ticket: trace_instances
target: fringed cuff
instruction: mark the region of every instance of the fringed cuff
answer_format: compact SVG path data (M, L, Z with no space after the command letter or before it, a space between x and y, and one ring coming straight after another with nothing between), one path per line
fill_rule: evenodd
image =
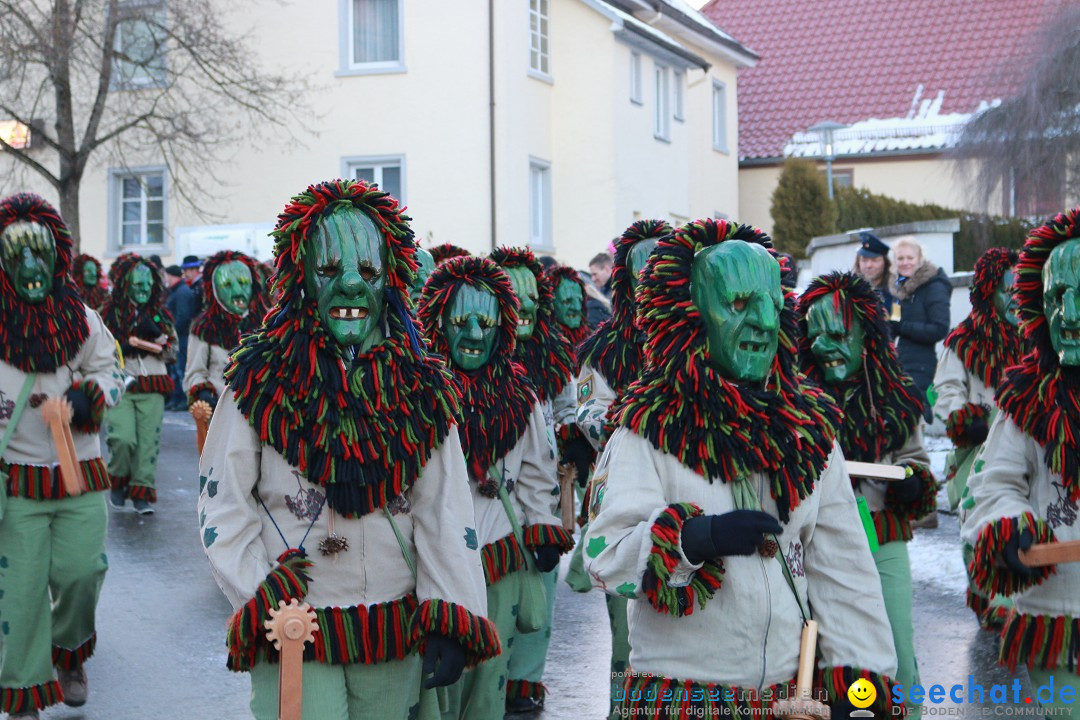
M136 377L136 381L128 387L127 392L131 394L160 394L166 397L172 394L174 390L174 380L168 375L141 375Z
M903 502L897 497L896 488L896 483L890 483L886 492L885 505L886 509L910 521L917 520L929 514L937 509L937 499L938 485L928 466L920 464L905 465L912 470L912 475L919 478L921 482L921 491L914 501L908 502Z
M486 586L490 587L508 574L527 567L524 554L514 535L511 534L501 539L486 545L481 549L481 558L485 576Z
M60 702L64 699L58 681L53 680L42 684L19 688L0 688L0 712L6 712L12 715L33 710L40 710Z
M413 633L419 636L419 647L421 656L425 650L427 636L432 633L441 634L460 643L465 653L467 667L472 667L501 653L500 641L494 624L486 618L473 614L460 605L454 603L436 599L423 601L414 616Z
M974 421L981 420L988 425L991 409L984 405L975 403L966 403L958 409L950 414L946 420L946 433L956 447L968 447L972 445L968 438L968 429Z
M1026 512L1017 518L1002 518L983 527L977 538L972 559L968 566L969 574L975 586L991 597L995 595L1011 595L1039 584L1056 571L1053 565L1034 569L1038 574L1033 578L1021 577L999 562L999 558L1009 540L1025 530L1031 531L1034 544L1054 542L1052 529L1044 520L1035 518L1032 513Z
M817 669L817 679L814 686L824 689L829 704L837 703L841 698L846 699L848 690L857 680L864 679L870 682L876 691L876 698L873 704L868 709L874 712L876 716L890 717L892 713L892 691L893 681L885 676L871 671L850 666L832 666Z
M105 396L99 385L92 380L85 379L75 381L70 388L74 390L81 390L88 398L90 405L90 417L87 423L72 422L72 428L81 433L96 434L100 431L101 424L106 410Z
M82 664L92 656L96 645L96 631L85 641L75 648L71 649L53 646L52 651L52 662L54 666L66 670L73 670L82 666Z
M560 525L536 524L524 528L523 535L523 540L527 548L534 549L548 545L556 545L559 549L561 555L573 549L574 544L573 535Z
M187 405L190 406L199 399L199 393L208 390L217 398L217 391L213 384L209 382L203 382L192 386L187 393Z
M718 559L706 561L701 568L691 573L688 582L680 587L669 584L673 573L685 559L681 549L681 532L685 519L702 515L702 509L691 503L671 504L659 514L651 529L652 547L647 561L642 583L644 592L650 603L657 611L678 617L693 614L695 601L701 609L721 586L724 575L723 563Z
M1007 666L1012 673L1019 664L1050 671L1066 669L1075 674L1080 660L1080 643L1076 642L1080 635L1080 618L1065 616L1045 616L1021 614L1014 612L1008 618L1002 630L999 651L999 664Z
M142 499L152 503L156 503L157 497L155 488L150 486L129 484L127 487L128 498L133 500L138 499Z
M278 557L278 566L268 574L265 580L260 584L253 597L232 616L228 622L226 642L228 650L227 668L234 671L247 671L254 665L258 637L264 632L264 621L269 619L269 609L278 607L280 600L302 599L306 596L310 579L307 570L313 563L296 549L290 549Z
M512 699L529 698L542 705L546 697L546 687L543 683L538 681L518 680L508 680L506 696L508 700Z

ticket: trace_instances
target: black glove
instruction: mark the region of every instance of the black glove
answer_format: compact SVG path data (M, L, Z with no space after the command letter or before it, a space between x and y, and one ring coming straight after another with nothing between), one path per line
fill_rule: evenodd
M693 517L685 521L682 528L682 549L688 560L696 564L718 557L737 555L752 555L763 544L766 534L780 534L782 529L777 519L762 511L736 510L724 514Z
M923 489L922 479L918 475L913 473L903 480L894 482L891 484L896 500L901 503L905 504L909 504L918 499Z
M901 322L898 320L890 320L889 325L891 337L894 341L898 340L900 337L900 332Z
M428 634L427 643L424 654L422 672L424 676L431 675L424 683L425 689L431 689L452 684L460 678L465 666L465 653L461 644L457 641L440 634Z
M1019 550L1027 550L1033 544L1033 534L1028 530L1023 530L1018 534L1014 534L1006 543L1002 555L1006 565L1012 572L1024 578L1034 579L1040 575L1040 570L1026 565L1019 559Z
M136 336L142 339L151 341L155 340L162 335L162 328L149 317L144 317L139 323L136 329Z
M534 550L534 554L536 566L539 571L543 573L549 572L558 565L560 556L560 551L557 545L550 544L538 546Z
M218 395L214 391L207 389L202 389L197 394L197 400L205 402L213 409L215 410L218 399Z
M986 421L981 418L975 418L968 426L966 430L966 436L970 444L974 446L980 445L985 441L988 434L988 427Z
M830 706L831 711L830 720L849 720L855 708L847 698L846 694L837 698Z
M583 488L587 485L594 452L593 448L585 437L579 434L563 445L561 463L572 463L576 469L576 483Z
M65 393L65 397L71 405L72 409L71 425L87 426L90 424L91 416L91 406L89 398L84 391L80 389L70 388Z

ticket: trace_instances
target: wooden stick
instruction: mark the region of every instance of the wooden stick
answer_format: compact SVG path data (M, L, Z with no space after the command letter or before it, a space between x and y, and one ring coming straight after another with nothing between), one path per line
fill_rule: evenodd
M70 427L72 408L67 399L62 396L55 396L46 399L41 405L42 417L49 426L56 449L64 488L67 495L72 496L81 494L86 487L75 449Z
M294 598L289 603L280 599L278 609L269 609L270 619L264 622L268 638L280 652L279 673L279 720L302 720L302 691L303 653L305 644L313 641L314 633L318 631L317 619L310 605L300 602Z
M128 343L131 347L157 354L161 353L163 349L162 345L133 336L129 336Z
M894 482L904 480L907 476L906 469L900 466L852 461L845 461L849 476Z
M560 489L561 509L561 521L564 530L572 533L575 528L574 512L575 498L574 487L576 475L576 466L572 463L568 463L559 466L558 473Z
M819 627L816 620L807 620L802 631L798 667L796 679L796 698L777 701L772 708L774 717L785 717L791 720L816 720L827 715L828 707L813 699L813 677L816 664L816 649Z
M196 423L196 435L197 447L200 458L203 450L210 420L213 410L207 402L198 399L190 406L189 411Z
M1080 561L1080 540L1072 540L1052 543L1034 544L1027 550L1020 550L1019 555L1021 562L1031 567L1038 567Z

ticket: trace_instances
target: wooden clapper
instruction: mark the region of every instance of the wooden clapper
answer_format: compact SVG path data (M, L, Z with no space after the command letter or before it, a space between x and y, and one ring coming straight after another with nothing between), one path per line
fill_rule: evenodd
M575 495L574 486L577 472L574 463L567 463L558 466L558 477L560 489L561 513L561 523L564 530L573 533L575 529Z
M72 408L68 400L62 396L48 397L41 405L42 417L50 429L57 453L65 493L69 496L79 495L85 490L86 486L77 457L70 427Z
M1080 540L1074 540L1052 543L1034 544L1027 550L1020 550L1019 555L1021 561L1031 567L1039 567L1056 564L1080 561Z
M906 468L902 466L851 461L846 461L846 466L849 476L892 482L904 480L907 476Z
M201 400L197 400L190 406L189 411L196 424L196 434L197 448L200 458L202 454L207 434L209 424L213 411L209 404Z
M796 679L796 698L776 701L772 707L773 717L785 717L789 720L818 720L829 715L829 708L813 698L813 679L816 662L818 630L818 623L814 620L807 620L803 627L800 646L799 661Z
M302 682L304 645L313 640L318 628L316 617L310 605L294 598L289 602L280 599L278 609L269 609L270 618L264 622L267 638L280 653L279 672L279 720L302 720Z

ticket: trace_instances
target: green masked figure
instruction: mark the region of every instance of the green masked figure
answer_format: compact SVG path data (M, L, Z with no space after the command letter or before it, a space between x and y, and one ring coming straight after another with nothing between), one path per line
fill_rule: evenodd
M455 366L467 371L477 370L488 363L497 334L497 326L499 319L498 305L494 294L485 288L462 286L457 292L442 318L445 328L444 332L450 349L450 357Z
M145 305L148 301L151 295L153 284L152 270L144 264L140 264L131 270L127 282L127 297L136 305Z
M579 328L582 322L583 305L581 287L572 280L563 278L556 287L554 307L557 321L568 328L573 329Z
M520 302L518 325L516 335L519 342L530 339L534 332L537 309L538 289L535 275L526 267L513 267L503 269L509 277L516 296Z
M252 291L252 283L251 270L241 261L230 261L216 268L213 275L213 287L216 300L226 311L233 315L242 316L246 315L249 309Z
M779 333L779 313L783 306L779 264L763 246L739 241L730 241L701 251L694 260L691 271L691 296L705 323L707 363L727 380L758 382L766 380L777 352Z
M1051 252L1043 271L1044 314L1047 320L1051 344L1062 366L1080 366L1080 240L1070 240L1059 245Z
M864 331L861 322L851 322L849 327L845 327L843 308L834 293L817 301L810 308L807 314L807 332L812 354L823 375L825 382L829 384L841 383L857 376L862 368L864 344Z
M19 298L29 303L41 303L51 293L56 259L55 241L47 227L35 222L22 221L13 223L4 229L0 237L0 261Z
M999 284L995 290L993 298L993 303L995 311L1005 322L1014 327L1018 327L1019 319L1016 310L1016 303L1012 293L1015 276L1011 269L1005 271Z
M98 269L95 263L88 262L84 264L82 275L82 280L83 284L89 287L93 287L97 285L98 279Z
M640 276L646 265L649 257L657 245L659 238L653 237L640 241L632 246L628 255L627 265L630 272L629 276L632 291L635 290L640 280Z
M418 307L422 290L425 283L435 268L435 260L431 253L425 249L417 247L415 257L418 265L414 282L411 288L410 294L414 307Z
M371 219L361 211L346 207L322 219L304 253L305 291L316 299L322 324L340 345L355 347L358 352L365 353L384 339L381 321L385 303L384 295L387 249L381 234Z

